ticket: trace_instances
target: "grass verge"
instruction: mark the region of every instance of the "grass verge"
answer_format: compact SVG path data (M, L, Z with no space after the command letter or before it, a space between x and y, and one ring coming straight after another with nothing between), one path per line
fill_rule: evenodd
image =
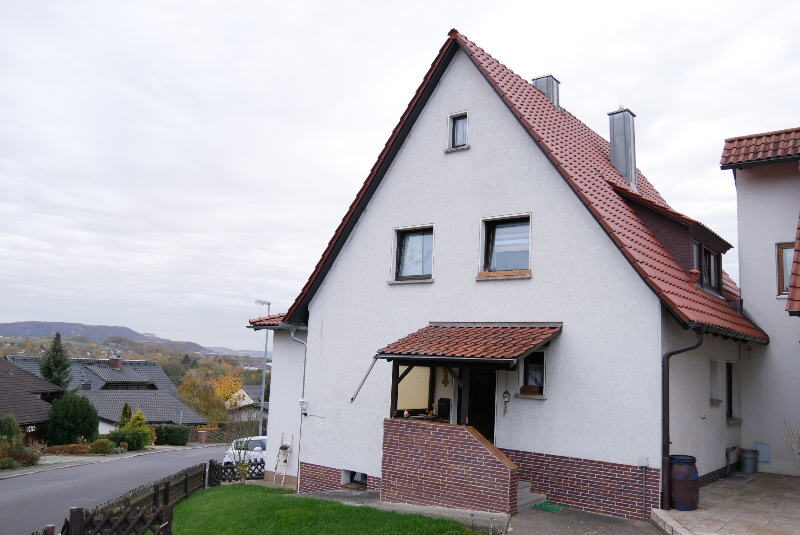
M351 506L324 500L288 496L279 490L256 485L235 484L201 490L176 506L174 512L173 535L195 535L211 533L222 535L237 535L245 533L295 534L340 534L423 535L478 534L479 532L455 521L431 518L423 516L382 511L362 506Z

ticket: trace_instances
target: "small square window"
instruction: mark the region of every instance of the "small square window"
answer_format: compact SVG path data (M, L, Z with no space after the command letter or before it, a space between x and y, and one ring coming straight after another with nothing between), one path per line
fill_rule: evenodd
M396 269L395 274L395 280L431 279L432 273L433 247L433 229L429 227L397 231Z
M489 272L520 270L528 270L530 266L530 221L528 217L487 221L485 225L485 232L484 271Z
M794 252L794 243L777 243L777 251L778 295L788 295L789 287L791 277Z
M458 115L451 116L450 121L450 148L461 148L467 146L467 114L460 114Z
M544 395L545 370L544 357L544 352L536 352L527 357L524 362L524 368L523 383L520 389L520 393L524 395Z

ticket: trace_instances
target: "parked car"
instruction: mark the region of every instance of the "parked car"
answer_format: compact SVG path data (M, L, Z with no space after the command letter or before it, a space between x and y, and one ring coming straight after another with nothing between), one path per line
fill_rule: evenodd
M238 460L242 460L242 453L246 462L257 461L264 461L266 464L265 453L267 436L254 436L235 440L226 452L223 461L223 465L233 465Z

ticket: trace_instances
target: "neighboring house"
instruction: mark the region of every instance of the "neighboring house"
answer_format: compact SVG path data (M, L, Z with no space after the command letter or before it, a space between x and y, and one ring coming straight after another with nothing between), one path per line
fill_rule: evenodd
M139 360L71 358L71 380L69 388L88 398L95 407L100 417L99 432L106 433L118 425L123 405L126 401L134 412L138 409L142 410L148 423L181 423L192 426L208 424L206 420L187 405L178 399L178 391L160 366L154 361ZM38 357L26 356L7 356L8 361L33 374L40 376Z
M13 365L4 359L0 359L0 417L10 414L14 416L19 424L26 432L26 440L43 440L46 435L46 423L49 419L51 404L41 398L46 397L50 398L63 392L62 388Z
M231 420L242 421L258 421L261 408L261 385L245 385L234 395L235 405L231 410L230 414ZM265 399L264 406L264 418L266 422L268 412L269 404Z
M275 330L266 458L275 458L281 443L293 441L288 466L301 491L332 489L354 481L381 491L381 500L489 511L516 512L518 481L554 502L581 509L637 519L648 518L665 483L664 456L674 453L694 455L704 483L725 473L725 448L739 441L739 355L768 342L768 336L742 312L737 285L722 271L721 255L732 246L704 225L671 209L635 165L633 114L624 108L610 113L611 144L560 106L557 80L550 75L526 81L453 29L300 294L286 313L251 320L251 328ZM709 398L736 399L728 419L725 405ZM732 379L723 383L725 364L731 363Z
M98 432L104 434L114 430L118 427L120 418L124 404L128 403L134 413L140 409L143 413L148 424L180 424L190 426L207 425L208 421L192 409L166 391L88 390L79 390L78 394L86 397L96 408L100 419Z
M740 281L749 315L770 333L770 344L765 346L753 346L753 351L744 352L742 400L741 447L760 449L759 471L800 475L796 457L786 443L784 436L784 424L800 429L800 360L800 324L794 316L800 315L800 184L800 127L786 130L726 139L720 168L733 170L737 193L739 264Z

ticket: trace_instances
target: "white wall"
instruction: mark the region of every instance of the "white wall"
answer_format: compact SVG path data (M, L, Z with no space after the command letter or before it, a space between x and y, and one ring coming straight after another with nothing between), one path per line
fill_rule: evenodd
M382 422L389 412L391 364L381 361L375 367L354 404L348 401L377 349L426 325L430 321L564 321L564 332L547 352L547 401L513 399L504 417L500 397L504 387L498 387L496 442L498 446L635 464L645 457L656 467L660 464L660 304L463 52L458 52L310 306L308 365L306 395L310 414L304 419L302 461L380 475L383 431ZM530 212L532 227L532 279L476 282L480 264L481 218ZM433 224L434 230L433 284L391 285L393 227ZM449 114L468 110L470 150L445 154ZM270 437L275 419L282 347L276 343L270 410Z
M99 420L98 427L98 434L107 434L117 429L117 426L114 424L103 420Z
M671 442L670 453L696 456L698 473L702 475L725 466L725 447L740 446L741 423L728 423L725 403L726 381L726 363L730 362L738 366L740 362L741 344L705 333L701 346L693 351L677 354L670 359L670 436ZM667 310L663 309L662 353L696 342L696 335L693 331L681 329ZM711 404L710 360L717 361L717 391L722 402ZM735 399L734 407L742 407L742 399ZM734 387L734 394L739 394L738 389ZM734 453L731 460L735 461L737 457Z
M273 358L271 374L269 405L269 414L267 430L266 470L273 470L278 450L281 444L281 435L284 434L284 441L288 443L293 435L293 440L286 475L297 476L298 450L300 431L300 413L299 402L301 395L303 364L303 346L291 340L288 331L276 331L273 340ZM298 332L297 336L303 339L304 333Z
M781 430L784 421L800 428L800 337L800 318L790 317L785 310L786 299L777 296L775 243L794 241L800 204L800 172L796 161L777 164L770 164L737 171L736 177L738 212L740 282L746 311L771 338L768 346L754 346L743 362L743 399L747 401L743 407L742 439L743 447L752 448L755 440L772 444L772 462L759 464L760 471L800 475L800 471L783 439Z

